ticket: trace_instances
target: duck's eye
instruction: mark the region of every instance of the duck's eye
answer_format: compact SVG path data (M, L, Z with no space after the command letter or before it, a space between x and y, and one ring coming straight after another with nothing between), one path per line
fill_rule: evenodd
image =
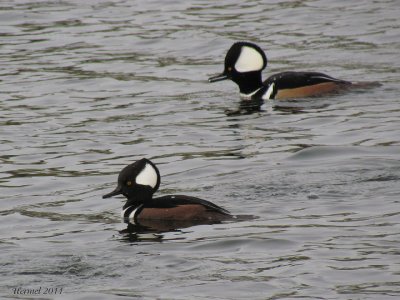
M126 184L127 186L131 186L132 184L132 182L131 181L127 181Z

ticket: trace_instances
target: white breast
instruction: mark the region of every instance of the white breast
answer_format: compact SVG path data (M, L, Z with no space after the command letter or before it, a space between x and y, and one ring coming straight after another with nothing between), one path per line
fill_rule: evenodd
M268 88L265 94L264 94L262 98L264 99L262 100L266 100L271 99L271 95L272 95L274 91L275 83L272 83Z

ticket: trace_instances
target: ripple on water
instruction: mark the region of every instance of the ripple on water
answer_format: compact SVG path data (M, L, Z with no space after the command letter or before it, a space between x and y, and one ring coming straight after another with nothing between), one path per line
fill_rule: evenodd
M197 299L336 298L394 299L398 294L399 163L398 52L399 46L398 5L397 1L340 3L325 0L293 2L284 1L231 3L227 1L201 3L175 2L161 8L159 1L94 1L71 1L2 1L0 8L1 61L0 124L1 197L0 232L2 297L12 297L14 287L36 288L45 284L66 290L58 299L129 299L136 298ZM160 167L162 182L159 194L184 193L205 198L228 209L235 215L251 215L257 218L222 224L197 226L169 232L119 234L125 227L119 216L124 199L103 200L100 195L113 186L122 167L141 157L152 158ZM269 62L264 78L274 72L297 69L321 71L347 80L380 81L384 86L317 99L267 102L253 114L227 115L226 111L239 109L238 89L232 82L209 85L206 77L222 70L225 52L234 40L251 40L266 50Z

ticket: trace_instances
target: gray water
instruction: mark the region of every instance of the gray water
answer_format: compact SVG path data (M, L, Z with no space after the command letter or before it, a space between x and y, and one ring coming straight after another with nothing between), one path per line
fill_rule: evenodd
M1 167L0 294L3 299L371 299L398 299L400 295L400 112L399 95L400 7L398 1L278 1L49 1L1 0L0 5L0 150ZM162 181L158 195L177 193L205 198L239 215L255 215L256 219L239 222L197 226L158 234L118 233L127 226L119 219L123 198L101 199L102 195L114 188L118 173L124 166L142 157L150 158L160 169ZM239 91L232 82L208 83L206 78L222 70L225 53L235 40L254 41L266 51L270 63L264 75L284 70L314 70L347 80L382 82L382 87L314 99L265 103L260 112L236 116L228 116L225 111L239 106ZM17 295L17 288L39 290L39 295Z

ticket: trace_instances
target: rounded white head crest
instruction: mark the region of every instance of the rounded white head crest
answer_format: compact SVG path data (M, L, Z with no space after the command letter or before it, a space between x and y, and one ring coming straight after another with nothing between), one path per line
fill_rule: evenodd
M140 185L149 186L153 188L157 187L158 179L158 175L156 171L152 165L148 163L147 162L145 166L136 177L136 183Z
M240 54L234 66L237 71L242 73L246 72L255 71L259 71L263 69L264 65L264 60L262 55L254 48L247 46L243 46L241 50Z

